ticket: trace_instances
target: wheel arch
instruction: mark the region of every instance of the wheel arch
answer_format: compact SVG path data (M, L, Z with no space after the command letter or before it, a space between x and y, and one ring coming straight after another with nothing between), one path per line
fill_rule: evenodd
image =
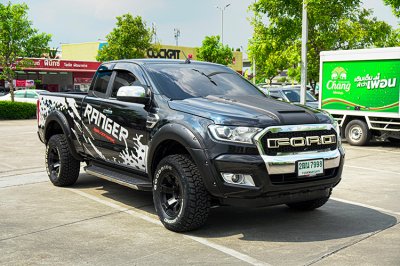
M157 131L157 133L153 136L149 145L147 165L147 171L150 178L153 179L157 164L163 157L172 154L177 154L177 153L189 155L198 168L207 189L213 196L220 196L221 194L216 184L215 178L215 174L212 168L212 165L206 153L205 145L203 143L203 139L185 126L181 124L167 124ZM162 149L168 149L165 151Z
M196 155L190 150L195 149L204 149L199 139L193 132L183 125L179 124L169 124L164 126L160 129L157 132L152 138L149 148L147 164L147 168L150 176L153 177L154 172L158 162L164 157L171 154L189 154L196 163Z
M72 132L67 119L62 112L61 112L57 110L53 112L47 117L44 129L44 141L46 145L52 136L57 134L61 134L65 135L67 140L68 146L73 157L78 160L83 161L83 158L78 154L74 145L72 141Z

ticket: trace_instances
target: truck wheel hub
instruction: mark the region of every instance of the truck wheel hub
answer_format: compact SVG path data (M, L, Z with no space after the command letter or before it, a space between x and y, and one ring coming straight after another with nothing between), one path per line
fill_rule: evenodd
M162 208L167 215L174 218L179 214L182 204L181 205L182 196L180 182L176 176L172 174L164 175L161 181L161 188L160 195Z
M352 127L350 131L350 135L351 139L355 141L359 141L362 137L363 133L361 128L357 126L353 127Z
M49 152L48 162L49 166L49 172L54 176L59 176L61 162L60 161L58 149L56 147L52 147L50 151Z

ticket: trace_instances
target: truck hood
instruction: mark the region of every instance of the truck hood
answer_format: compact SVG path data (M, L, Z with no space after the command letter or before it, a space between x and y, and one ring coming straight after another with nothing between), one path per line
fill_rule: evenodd
M270 99L266 97L244 96L208 96L205 98L191 98L183 100L172 100L168 102L171 109L202 117L213 120L215 124L219 124L237 126L244 126L265 127L277 125L311 124L326 123L331 123L329 117L315 110L310 109L279 101Z

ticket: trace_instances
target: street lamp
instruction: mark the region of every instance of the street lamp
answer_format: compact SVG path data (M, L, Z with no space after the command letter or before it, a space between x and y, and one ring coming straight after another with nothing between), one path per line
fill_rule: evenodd
M221 10L221 15L222 21L221 26L222 24L222 30L221 39L223 45L224 43L224 36L223 38L224 32L224 13L225 9L231 5L232 4L228 4L223 7L217 6L217 8Z
M174 28L174 37L176 41L176 46L178 46L178 39L180 36L180 29L176 28Z

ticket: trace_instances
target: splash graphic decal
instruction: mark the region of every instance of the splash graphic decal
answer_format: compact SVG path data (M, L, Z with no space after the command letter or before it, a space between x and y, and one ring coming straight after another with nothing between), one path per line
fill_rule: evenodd
M63 114L71 117L75 127L70 129L77 140L83 147L86 153L94 157L89 148L90 148L101 158L106 161L126 165L142 171L146 171L146 159L148 147L141 142L143 135L137 135L129 139L129 134L128 130L91 106L90 104L87 104L82 116L88 119L89 124L93 125L93 132L83 122L75 99L69 98L50 96L42 96L40 99L40 106L39 127L44 128L46 120L49 114L56 110L63 112ZM124 143L125 149L121 151L117 158L107 158L94 143L95 138L93 133L98 135L115 145L117 141ZM133 140L133 147L128 147L128 140Z

